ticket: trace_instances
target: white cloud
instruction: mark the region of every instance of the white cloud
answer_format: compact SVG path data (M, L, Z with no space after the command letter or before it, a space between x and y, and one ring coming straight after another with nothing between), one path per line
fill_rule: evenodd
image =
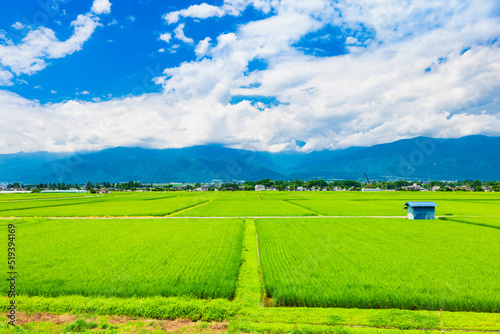
M136 17L132 15L128 15L130 16L127 16L127 20L130 22L134 22L136 21Z
M177 26L174 31L175 37L176 38L186 43L190 44L194 43L194 40L185 36L184 31L185 24L183 23Z
M397 1L340 0L336 2L325 0L290 0L285 2L232 0L219 7L229 13L235 13L250 5L274 12L270 17L242 25L236 31L198 42L194 50L198 59L167 70L155 81L163 86L163 93L115 98L109 101L73 101L43 105L4 90L0 92L0 126L5 132L0 152L96 150L116 146L138 146L159 148L192 146L217 142L231 147L272 151L333 149L357 145L372 145L422 135L437 137L457 137L473 134L500 135L500 49L495 41L500 35L500 21L494 16L490 1L484 0L401 3ZM339 28L349 53L340 56L318 57L305 54L293 45L309 33L317 32L329 24ZM256 58L267 65L257 71L249 72L249 63ZM184 35L184 22L176 28L175 38L195 43ZM248 96L237 104L229 104L234 95ZM267 103L258 96L273 97L281 103ZM297 147L296 141L305 141L303 148ZM16 130L24 123L25 134ZM173 53L178 47L177 43L168 50Z
M113 26L118 24L119 22L115 19L113 19L109 24L108 22L108 26Z
M91 93L85 90L81 92L76 92L75 95L88 95Z
M57 92L57 90L51 90L52 95L53 94L56 94Z
M210 17L220 17L226 14L224 9L217 6L210 5L205 3L198 5L193 5L186 9L178 11L171 12L165 15L164 18L169 24L177 23L180 17L187 17L204 19Z
M180 45L179 44L175 44L171 46L168 50L171 54L173 54L177 53L177 51L180 47Z
M12 27L17 30L20 30L25 28L25 25L20 22L17 22L13 24Z
M195 52L198 58L204 57L210 47L210 43L211 39L210 37L206 37L206 38L198 43L195 49Z
M94 14L98 15L105 14L109 14L111 11L111 2L110 4L109 0L94 0L91 10Z
M11 72L3 70L0 69L0 86L11 86L13 85L12 81L13 77L13 75Z
M170 33L166 32L168 33L164 33L160 35L159 40L166 41L164 42L169 43L171 38L172 37Z
M16 75L22 74L26 74L30 75L44 69L47 65L46 59L52 59L61 58L80 50L82 46L90 37L94 31L99 25L98 18L91 14L79 15L71 24L74 30L70 38L65 41L59 41L56 36L54 31L45 27L41 27L35 30L30 30L20 43L16 45L11 41L4 37L5 43L0 45L0 63L3 67L8 69Z
M157 51L160 53L164 53L165 51L165 49L163 48L161 48Z
M267 14L274 8L278 6L279 2L278 0L226 0L222 6L216 6L205 3L193 5L185 9L175 11L165 14L163 18L167 21L168 24L174 24L178 22L181 17L188 17L196 19L204 19L212 17L222 17L226 15L238 16L249 6L253 6L254 8Z

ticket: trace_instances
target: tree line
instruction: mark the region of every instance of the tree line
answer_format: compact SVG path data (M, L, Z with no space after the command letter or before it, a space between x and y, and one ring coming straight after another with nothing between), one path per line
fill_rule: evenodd
M336 180L332 181L320 180L273 180L266 178L256 181L234 182L227 182L215 184L190 183L180 184L162 184L142 183L138 181L119 182L115 183L106 181L102 182L94 183L91 180L84 184L70 183L41 183L33 185L25 185L18 182L8 184L7 189L22 189L35 191L48 190L59 190L82 189L92 192L102 188L106 188L110 190L125 191L139 190L160 191L191 190L201 190L210 191L221 190L225 191L254 190L256 185L263 185L268 189L270 188L282 191L285 190L297 190L301 187L306 190L324 190L322 189L333 190L338 189L356 191L365 188L370 188L370 184L353 180ZM500 181L494 181L466 180L453 182L449 181L439 181L421 182L415 181L398 180L396 181L374 181L371 185L372 188L378 188L384 190L405 190L405 188L417 185L425 189L430 190L434 187L439 187L438 191L449 191L466 190L483 191L485 186L494 191L499 191Z

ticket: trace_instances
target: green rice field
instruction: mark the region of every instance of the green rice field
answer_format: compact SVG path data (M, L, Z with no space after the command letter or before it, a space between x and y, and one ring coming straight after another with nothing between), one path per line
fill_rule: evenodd
M20 195L0 194L0 217L31 217L144 216L214 217L303 216L406 216L403 206L406 201L428 200L435 201L439 206L436 211L436 215L449 217L462 216L500 217L500 193L398 192L365 193L359 192L206 192L202 193L190 192L138 192L120 192L103 195L71 194L26 194Z
M130 194L126 194L112 195L74 196L66 198L58 198L47 200L38 197L30 200L7 200L0 203L0 216L9 217L9 216L24 217L62 217L109 216L164 216L188 208L201 204L209 200L202 196L189 196L173 194Z
M237 272L239 267L243 227L242 220L181 220L169 221L146 219L96 220L51 220L30 218L17 221L19 257L19 293L24 295L55 296L67 295L128 297L137 296L186 296L198 298L231 298L234 292Z
M383 308L451 310L498 312L500 304L500 267L497 262L500 257L500 233L487 227L480 227L441 220L429 221L369 218L280 220L257 219L259 236L260 256L266 293L279 306Z
M16 230L17 302L19 311L31 314L61 314L142 317L157 319L190 319L194 321L228 321L227 332L304 333L350 333L347 327L357 326L371 334L387 334L388 328L403 329L489 331L500 332L500 193L428 192L239 192L114 192L110 194L0 194L0 232L7 241L8 224L13 224ZM403 204L408 201L434 201L440 206L436 208L436 220L424 221L407 220ZM0 290L6 295L9 284L2 284ZM443 328L437 313L443 309ZM143 332L142 327L124 331ZM7 269L1 276L7 280Z

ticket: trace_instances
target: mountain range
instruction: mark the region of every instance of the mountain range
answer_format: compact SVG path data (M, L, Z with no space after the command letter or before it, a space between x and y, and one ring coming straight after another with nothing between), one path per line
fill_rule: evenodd
M112 182L122 182L131 180L149 183L229 181L269 179L343 179L364 180L364 171L372 180L393 180L397 179L420 180L462 180L467 179L500 180L500 137L468 136L456 139L439 139L420 137L367 147L353 147L334 151L326 150L307 153L290 152L272 153L226 148L219 145L198 146L178 149L152 149L117 147L95 152L63 153L51 153L47 152L4 154L0 156L0 182L18 182L26 184L55 182L78 183L107 181Z

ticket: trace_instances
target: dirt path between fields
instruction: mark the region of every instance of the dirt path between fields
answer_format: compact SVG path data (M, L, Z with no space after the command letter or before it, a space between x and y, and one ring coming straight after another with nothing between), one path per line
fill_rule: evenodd
M110 317L88 318L83 317L89 322L94 321L100 324L100 320L104 320L111 325L118 324L124 324L142 322L149 324L153 323L165 331L169 332L180 331L189 333L189 328L197 329L196 333L202 333L203 331L197 328L198 322L195 322L188 319L164 320L151 319L123 316L114 316ZM41 313L27 314L23 312L17 312L16 317L16 325L22 325L33 322L50 322L58 325L71 323L82 317L68 314L58 315L47 313ZM211 333L219 333L227 330L227 326L228 322L216 322L207 326Z

